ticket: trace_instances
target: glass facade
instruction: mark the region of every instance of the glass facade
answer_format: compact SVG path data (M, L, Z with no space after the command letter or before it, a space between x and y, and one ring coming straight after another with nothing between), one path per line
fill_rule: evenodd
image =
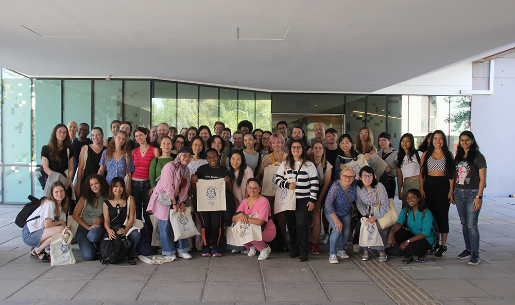
M386 130L391 133L394 147L398 147L400 137L407 132L413 133L418 143L429 132L441 128L448 136L449 145L454 152L459 133L470 128L471 96L424 96L288 93L271 93L157 80L114 79L107 81L103 79L30 79L6 69L0 69L2 85L2 100L0 134L0 160L2 168L0 203L26 203L28 194L42 197L42 190L35 176L35 171L41 163L41 148L48 143L51 132L56 124L70 121L83 122L103 128L105 137L110 136L110 122L115 119L123 119L132 122L134 128L140 126L149 128L162 122L179 128L192 126L207 125L212 129L215 121L220 120L234 132L239 121L250 120L256 128L274 131L277 118L286 117L294 118L295 122L305 124L308 137L314 137L313 128L318 121L330 126L341 126L337 131L349 133L355 138L359 127L368 125L375 135L376 143L378 134Z

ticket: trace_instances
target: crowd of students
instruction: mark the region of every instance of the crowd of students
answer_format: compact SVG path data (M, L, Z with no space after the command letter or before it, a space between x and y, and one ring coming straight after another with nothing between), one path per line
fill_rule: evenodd
M404 255L403 263L411 262L414 256L423 263L430 252L437 258L443 257L447 250L449 204L456 204L463 228L465 249L457 258L468 259L471 265L479 264L479 234L477 223L486 181L486 162L471 131L461 132L455 157L449 150L445 134L440 129L429 134L417 150L412 134L403 134L397 151L392 145L390 133L384 132L378 136L379 151L374 144L374 135L368 126L361 127L356 136L346 134L338 135L337 130L316 123L314 138L308 140L302 125L292 126L290 134L287 121L277 122L276 133L253 128L251 121L241 121L234 133L218 120L212 128L205 126L178 129L162 123L149 129L140 126L133 130L130 122L114 120L111 124L112 136L105 139L101 127L89 128L89 124L72 122L55 126L48 143L42 149L42 168L49 177L47 197L35 212L22 229L23 242L32 247L31 258L40 261L51 260L47 252L52 234L61 231L66 225L66 213L70 214L79 224L77 239L84 260L98 259L99 242L105 236L126 235L129 242L128 263L137 264L137 247L143 231L129 229L137 220L151 225L151 214L158 219L160 233L161 253L172 261L178 258L190 259L192 247L202 252L202 256L221 256L227 244L225 228L238 221L262 226L263 240L249 243L238 249L252 257L260 251L259 260L266 259L274 247L278 251L289 251L289 256L305 262L310 254L321 254L318 243L330 243L329 263L338 263L338 258L347 259L347 243L355 253L362 253L362 260L369 260L369 250L379 251L379 262L386 262L388 253ZM227 211L195 212L194 219L201 232L200 237L174 241L174 233L170 223L170 210L183 211L189 206L196 210L196 186L200 179L225 179ZM360 219L363 215L368 223L377 223L389 210L389 200L394 198L397 189L403 208L395 224L386 228L378 227L383 246L360 248L359 243ZM289 189L295 192L295 209L274 214L274 196L260 195L265 169L272 165L279 166L272 182L281 189ZM378 172L373 160L375 155L385 162L384 172ZM158 203L163 191L173 202L168 206ZM259 218L249 217L256 212ZM322 228L326 234L320 237Z

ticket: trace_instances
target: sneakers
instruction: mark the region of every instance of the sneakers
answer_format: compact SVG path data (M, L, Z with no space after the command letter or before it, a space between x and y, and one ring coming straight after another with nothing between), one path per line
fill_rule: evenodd
M437 251L435 252L434 256L437 258L442 258L447 251L447 247L445 246L439 246Z
M354 244L352 248L353 248L353 252L356 253L360 253L361 249L361 248L358 244Z
M188 252L185 252L183 253L179 252L178 255L180 257L184 259L192 259L191 253L190 255Z
M250 257L254 257L256 255L257 251L256 247L253 245L252 245L249 250L248 252L248 256Z
M329 241L329 234L325 233L327 234L325 234L321 237L319 242L321 243L319 244L326 245Z
M380 255L379 258L379 262L386 262L387 260L387 255L386 254L383 256Z
M435 254L440 246L439 244L435 244L433 248L429 250L428 254L433 255Z
M334 264L338 264L338 260L336 255L332 254L334 255L330 255L329 258L329 263Z
M466 259L471 257L471 252L469 250L465 250L456 257L459 259Z
M349 257L344 250L338 250L336 255L341 258L344 259L348 259Z
M480 261L481 261L478 254L471 254L471 257L468 263L468 265L479 265Z
M316 255L317 255L321 254L319 247L317 243L314 243L312 246L312 253Z
M368 261L369 259L369 254L368 253L364 253L362 256L362 261Z
M267 245L264 249L260 251L260 255L258 256L258 260L266 260L271 252L271 250L270 246Z
M212 249L213 257L219 257L223 256L218 252L218 250L216 246L213 246Z
M211 256L210 251L210 250L209 246L205 246L203 247L203 251L202 255L203 257L207 257Z

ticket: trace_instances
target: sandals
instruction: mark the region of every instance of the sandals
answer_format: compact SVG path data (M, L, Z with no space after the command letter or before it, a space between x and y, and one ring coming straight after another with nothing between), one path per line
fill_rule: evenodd
M413 261L413 256L410 257L406 258L405 258L400 262L403 264L408 264Z
M42 251L39 253L37 253L35 248L33 248L30 253L30 258L38 262L50 262L50 258L48 257L44 251Z
M424 256L420 257L418 257L416 261L420 263L424 263L426 261L427 257L427 252Z

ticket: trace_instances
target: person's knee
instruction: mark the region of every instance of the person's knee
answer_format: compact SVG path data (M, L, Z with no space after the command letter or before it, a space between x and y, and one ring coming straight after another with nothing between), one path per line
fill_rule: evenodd
M81 250L82 255L84 259L84 260L89 261L90 261L94 260L96 255L96 251L84 251L82 252Z

